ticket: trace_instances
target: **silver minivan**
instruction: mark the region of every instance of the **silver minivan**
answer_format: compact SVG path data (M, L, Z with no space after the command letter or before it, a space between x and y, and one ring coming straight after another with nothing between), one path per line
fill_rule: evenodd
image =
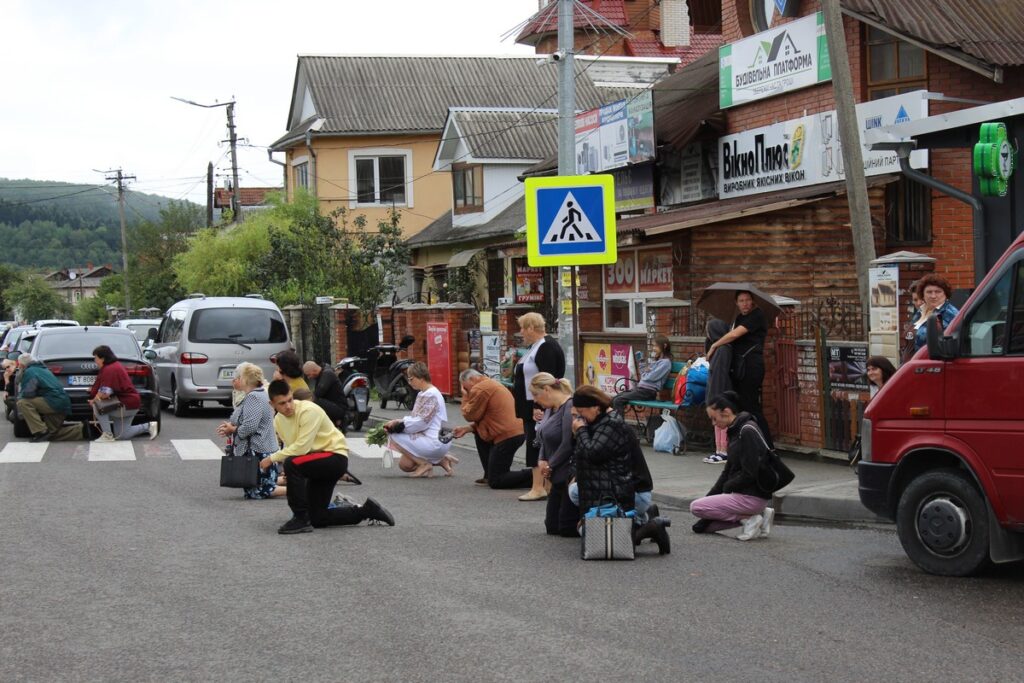
M167 401L176 416L186 415L190 407L201 406L203 401L215 401L227 406L231 405L233 376L236 366L245 360L261 367L269 380L274 370L273 357L280 352L291 348L286 324L279 308L273 303L258 297L212 297L196 294L171 306L164 315L152 344L144 354L156 371L161 400Z

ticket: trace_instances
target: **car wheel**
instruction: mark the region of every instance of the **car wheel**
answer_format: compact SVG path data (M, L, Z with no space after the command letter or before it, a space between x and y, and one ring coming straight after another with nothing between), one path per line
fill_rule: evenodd
M172 384L172 389L171 406L173 413L176 417L183 417L187 415L189 411L188 402L182 399L175 384Z
M912 561L928 573L946 576L968 576L981 570L989 564L989 550L988 507L983 495L966 475L953 469L942 469L925 473L911 481L901 495L897 509L897 526L899 538L905 551Z
M27 438L33 436L25 420L23 419L15 419L13 423L13 433L16 438Z

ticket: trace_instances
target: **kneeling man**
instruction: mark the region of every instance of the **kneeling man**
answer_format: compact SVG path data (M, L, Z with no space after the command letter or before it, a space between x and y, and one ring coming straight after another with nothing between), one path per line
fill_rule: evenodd
M260 467L266 469L273 463L284 463L284 471L287 478L287 500L293 514L292 518L278 529L280 534L309 533L316 527L357 524L364 520L377 521L394 526L395 518L373 498L368 498L362 506L345 506L328 508L335 485L346 472L348 463L346 439L322 409L311 401L298 401L293 399L290 386L283 380L275 380L269 385L268 392L271 405L277 414L274 420L275 431L285 447L261 460Z

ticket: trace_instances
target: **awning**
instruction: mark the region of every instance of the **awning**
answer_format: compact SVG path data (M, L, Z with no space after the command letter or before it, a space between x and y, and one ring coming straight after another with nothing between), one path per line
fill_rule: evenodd
M449 268L463 267L467 265L472 258L478 253L486 249L486 247L479 247L456 252L450 259L448 265Z
M719 52L715 49L657 84L653 88L654 121L657 139L681 150L700 135L707 126L717 134L724 130L725 115L720 111L719 96Z
M820 201L846 193L845 182L835 182L785 190L778 192L753 195L695 205L660 213L617 221L617 233L640 232L648 236L660 235L666 233L749 216L762 214ZM869 188L885 185L898 179L898 175L889 174L867 178L867 184Z

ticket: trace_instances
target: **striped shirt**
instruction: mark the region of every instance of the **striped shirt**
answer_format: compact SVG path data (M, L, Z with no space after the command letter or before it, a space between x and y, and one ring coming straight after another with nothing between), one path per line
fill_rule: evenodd
M247 393L230 418L230 422L237 427L234 437L234 447L236 455L243 455L249 449L258 454L268 454L279 450L278 442L274 429L274 412L270 405L266 391L261 387Z

